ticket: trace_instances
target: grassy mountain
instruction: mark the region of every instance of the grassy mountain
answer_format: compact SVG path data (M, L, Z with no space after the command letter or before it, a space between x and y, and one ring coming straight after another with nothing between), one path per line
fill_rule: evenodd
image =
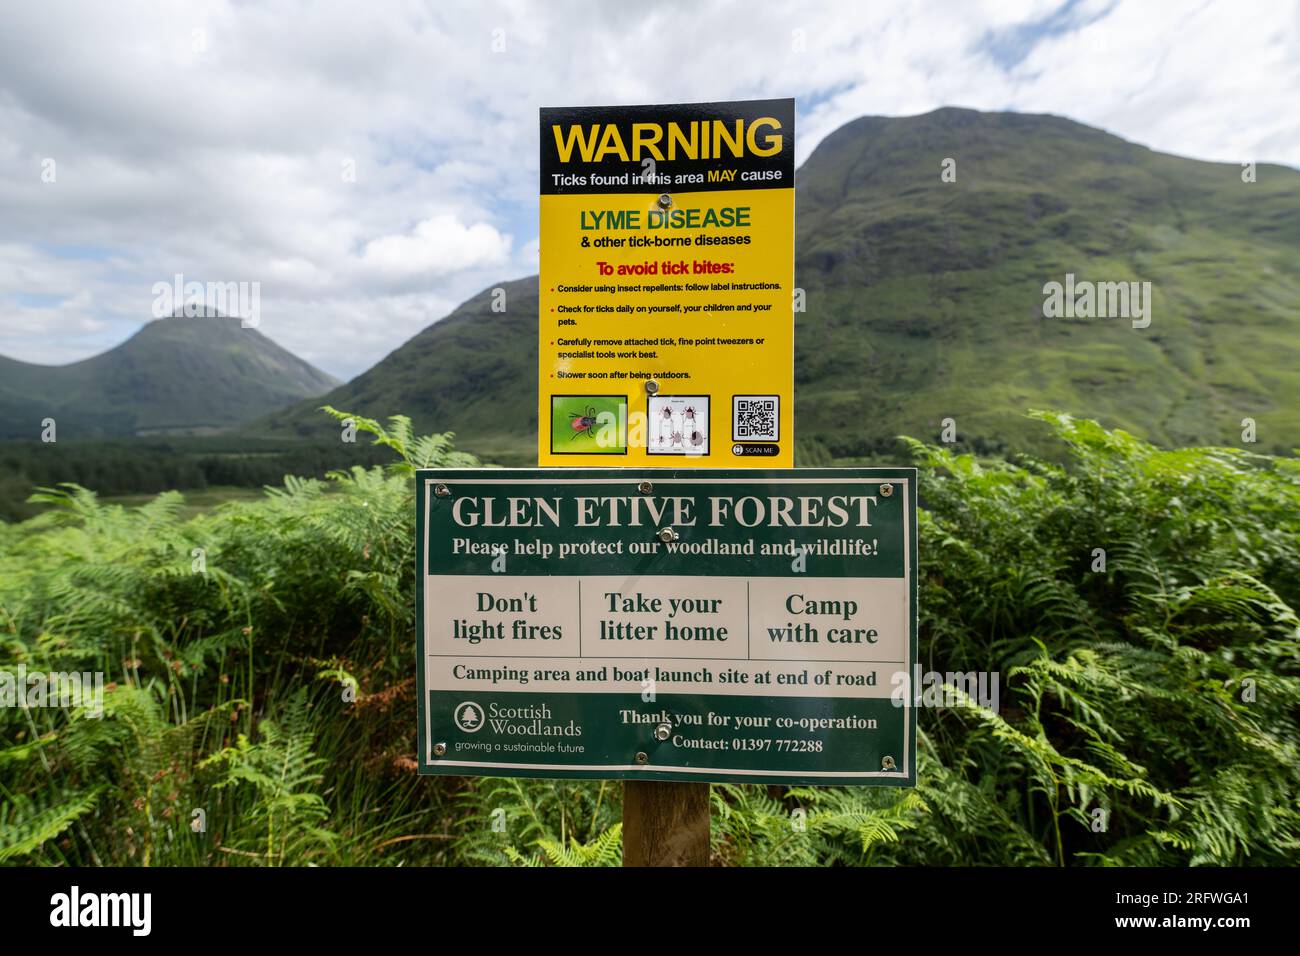
M36 365L0 357L0 438L39 438L44 417L56 419L59 439L208 431L243 423L304 397L319 395L338 384L338 380L311 366L252 328L241 328L239 318L210 315L197 317L172 317L149 322L127 341L109 351L77 363L55 367Z
M511 464L535 463L538 293L537 276L500 284L506 295L505 312L492 312L492 291L487 289L417 335L367 371L319 399L303 401L270 415L256 426L275 433L314 437L339 428L317 410L323 404L381 418L399 412L411 416L425 431L454 429L459 443L492 461Z
M1300 439L1300 172L1261 164L1254 183L1243 182L1241 167L1163 155L1069 120L1046 116L944 109L911 118L864 117L824 139L798 173L796 281L807 293L807 311L796 316L796 421L802 462L858 457L886 448L900 432L935 440L946 417L954 419L959 440L981 446L1037 449L1037 429L1022 416L1028 407L1051 407L1089 416L1163 444L1240 444L1243 417L1256 420L1260 449L1290 449ZM536 277L506 284L507 311L494 313L486 290L333 393L270 416L261 424L281 433L309 433L333 427L314 410L323 402L374 416L406 411L421 429L455 429L462 447L498 461L526 462L535 448ZM1091 282L1150 281L1153 301L1149 328L1135 329L1128 318L1044 318L1044 285L1067 275ZM944 159L956 159L956 182L941 179Z

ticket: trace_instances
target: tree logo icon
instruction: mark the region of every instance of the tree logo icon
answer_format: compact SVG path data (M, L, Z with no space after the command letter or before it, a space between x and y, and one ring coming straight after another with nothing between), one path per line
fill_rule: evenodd
M454 721L457 727L463 732L471 733L479 731L484 723L484 715L481 706L472 701L467 701L458 705L453 713Z

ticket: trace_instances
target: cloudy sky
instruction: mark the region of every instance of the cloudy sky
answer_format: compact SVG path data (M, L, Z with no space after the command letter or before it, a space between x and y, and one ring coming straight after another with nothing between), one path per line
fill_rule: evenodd
M123 341L151 316L154 283L173 279L261 282L261 331L332 374L350 378L486 285L535 273L537 258L537 108L546 105L688 102L795 95L800 162L834 128L862 114L913 115L946 105L1060 114L1161 150L1209 160L1300 163L1300 5L1282 0L1069 0L958 0L948 3L589 2L228 2L4 2L0 7L0 355L53 364L78 360Z

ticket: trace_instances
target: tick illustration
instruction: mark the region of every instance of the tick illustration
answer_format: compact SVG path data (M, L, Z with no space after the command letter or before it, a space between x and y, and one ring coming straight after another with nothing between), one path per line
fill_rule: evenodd
M597 422L596 409L592 406L588 406L584 413L573 413L569 415L574 433L571 437L571 441L577 438L581 434L588 433Z

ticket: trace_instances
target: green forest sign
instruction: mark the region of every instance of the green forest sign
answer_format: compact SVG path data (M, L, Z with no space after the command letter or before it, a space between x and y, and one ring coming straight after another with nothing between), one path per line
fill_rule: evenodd
M909 786L915 783L915 716L906 680L916 662L916 471L910 468L701 471L657 469L547 469L421 470L417 482L420 771L434 774Z

